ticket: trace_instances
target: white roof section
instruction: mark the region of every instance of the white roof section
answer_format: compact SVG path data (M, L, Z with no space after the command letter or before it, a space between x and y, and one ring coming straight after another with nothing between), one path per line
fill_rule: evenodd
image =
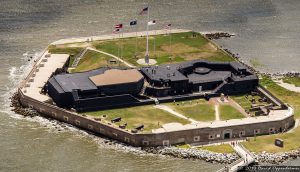
M273 121L280 121L284 119L293 115L293 109L289 107L287 110L271 110L268 116L265 116L251 117L239 119L235 119L224 121L203 122L194 123L183 125L179 123L171 123L165 124L160 128L152 130L152 133L161 133L174 131L183 130L193 129L208 128L217 128L233 126L244 125L251 124L268 122Z
M36 64L36 68L32 76L30 77L29 82L27 82L25 87L22 90L26 96L28 96L37 100L40 101L44 102L50 99L50 97L41 93L41 91L43 87L51 76L53 72L55 72L57 68L62 68L65 64L69 57L69 55L67 54L51 54L50 57L47 50L42 56L40 59Z

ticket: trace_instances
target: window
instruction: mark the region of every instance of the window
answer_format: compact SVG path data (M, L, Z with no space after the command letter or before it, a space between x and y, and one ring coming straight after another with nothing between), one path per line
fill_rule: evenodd
M127 137L124 138L125 142L130 142L130 139Z
M269 128L269 133L275 133L275 128L273 127L271 128Z
M239 135L241 136L245 136L245 131L243 130L244 131L240 131Z
M214 135L209 135L209 139L214 139Z
M149 145L149 141L144 141L141 143L145 146L148 146Z
M68 117L66 116L64 116L64 120L67 121L68 121Z
M89 124L88 125L88 129L92 130L93 128L93 126Z
M79 120L75 120L75 124L79 126L80 125L80 121Z
M163 146L169 146L169 140L163 140Z
M194 136L193 140L196 142L199 142L200 140L200 136Z
M255 135L260 133L260 129L255 129L254 132Z

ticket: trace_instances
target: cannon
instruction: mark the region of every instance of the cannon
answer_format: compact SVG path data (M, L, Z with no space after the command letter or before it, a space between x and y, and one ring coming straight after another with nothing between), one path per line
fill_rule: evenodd
M140 130L144 128L144 126L145 125L141 124L139 125L133 129Z
M117 117L111 120L112 123L120 122L122 118L121 117Z

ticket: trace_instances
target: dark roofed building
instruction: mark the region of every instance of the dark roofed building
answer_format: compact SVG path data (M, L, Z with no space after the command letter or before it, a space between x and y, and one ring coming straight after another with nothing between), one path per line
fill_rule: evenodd
M124 95L133 96L138 94L141 90L143 86L144 82L144 77L138 70L134 69L117 69L101 68L99 69L86 72L66 74L61 74L53 76L48 82L47 85L48 93L53 99L56 104L61 107L74 108L79 108L81 103L82 105L85 100L95 100L93 104L99 104L103 103L96 98L105 98L109 99L117 95ZM118 104L119 103L114 101L110 103Z
M247 67L237 62L212 62L200 60L195 60L182 63L143 67L139 70L135 69L107 68L102 68L86 72L56 75L49 79L46 89L56 104L61 107L74 108L80 111L93 110L107 108L131 106L139 104L154 102L149 96L171 100L182 95L185 97L191 97L197 95L217 95L221 93L228 95L245 93L255 90L258 84L258 77L250 71Z
M172 64L166 65L145 67L141 68L141 71L150 85L145 92L152 96L162 97L172 95L199 92L209 92L229 94L235 94L247 92L251 90L255 89L258 84L258 79L256 75L251 72L248 68L241 64L237 62L210 62L202 60L195 60L177 64Z

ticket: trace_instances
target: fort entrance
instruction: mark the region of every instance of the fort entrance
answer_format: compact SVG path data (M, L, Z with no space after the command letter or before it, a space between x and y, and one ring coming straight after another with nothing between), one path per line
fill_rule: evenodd
M232 138L232 130L231 129L227 129L223 131L223 139L228 139Z

